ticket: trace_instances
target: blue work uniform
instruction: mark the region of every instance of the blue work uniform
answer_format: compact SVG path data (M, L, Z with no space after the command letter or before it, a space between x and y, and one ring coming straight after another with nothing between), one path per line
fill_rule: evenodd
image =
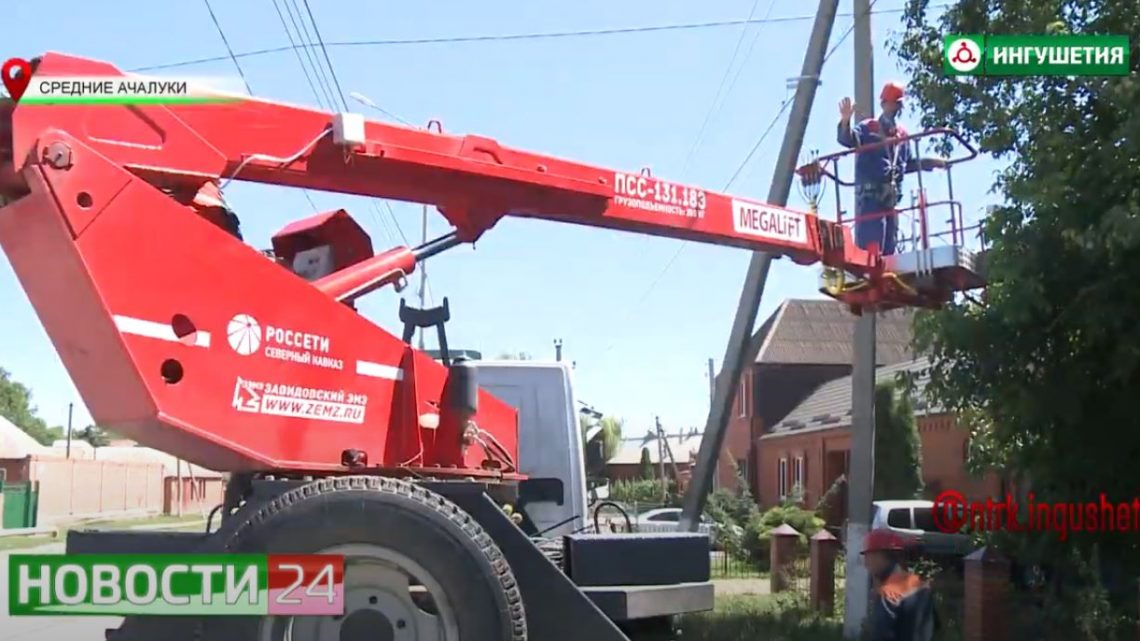
M900 197L904 174L916 171L924 164L912 157L909 144L903 143L884 146L856 153L855 172L855 221L854 230L855 242L858 247L866 250L871 243L878 243L882 255L894 254L896 246L898 222L895 210ZM887 124L881 119L867 119L848 129L842 122L838 127L837 143L852 149L881 142L886 138ZM894 138L908 135L901 127L896 127Z

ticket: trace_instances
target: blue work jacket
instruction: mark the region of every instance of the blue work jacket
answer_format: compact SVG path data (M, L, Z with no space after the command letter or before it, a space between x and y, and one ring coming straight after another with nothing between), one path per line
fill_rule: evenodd
M905 142L856 152L855 171L855 190L857 202L892 208L897 203L905 173L917 172L925 164L912 156L909 142ZM866 119L847 129L842 123L838 126L837 139L839 144L852 149L881 142L887 138L883 125L878 119ZM896 127L895 137L904 137L908 133L901 127Z

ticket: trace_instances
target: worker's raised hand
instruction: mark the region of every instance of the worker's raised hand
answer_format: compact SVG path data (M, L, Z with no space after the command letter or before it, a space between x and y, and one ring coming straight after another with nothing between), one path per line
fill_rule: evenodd
M839 112L842 120L846 121L850 120L856 110L856 106L853 102L851 98L847 97L839 102Z

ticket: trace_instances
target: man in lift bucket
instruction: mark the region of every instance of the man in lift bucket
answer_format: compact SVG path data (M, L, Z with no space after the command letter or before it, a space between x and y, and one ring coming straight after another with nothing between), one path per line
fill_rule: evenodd
M903 176L908 173L946 167L946 162L942 159L913 157L910 143L906 141L865 149L860 149L892 138L905 137L908 133L895 122L902 109L905 91L901 83L889 82L883 86L880 96L881 114L878 119L865 119L852 126L851 119L857 108L850 98L844 98L839 105L840 116L837 139L839 144L852 149L857 149L855 165L855 222L854 233L856 246L866 250L877 250L883 255L895 254L898 229L896 208L900 198Z

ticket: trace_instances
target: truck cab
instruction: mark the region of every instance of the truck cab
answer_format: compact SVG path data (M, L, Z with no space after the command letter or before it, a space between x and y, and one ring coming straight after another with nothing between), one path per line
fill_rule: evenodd
M555 362L476 360L471 363L476 367L479 385L518 411L519 471L532 479L559 479L562 484L562 500L529 500L526 505L526 513L542 536L553 538L582 531L588 524L588 502L586 471L586 455L573 386L572 370L567 363Z

